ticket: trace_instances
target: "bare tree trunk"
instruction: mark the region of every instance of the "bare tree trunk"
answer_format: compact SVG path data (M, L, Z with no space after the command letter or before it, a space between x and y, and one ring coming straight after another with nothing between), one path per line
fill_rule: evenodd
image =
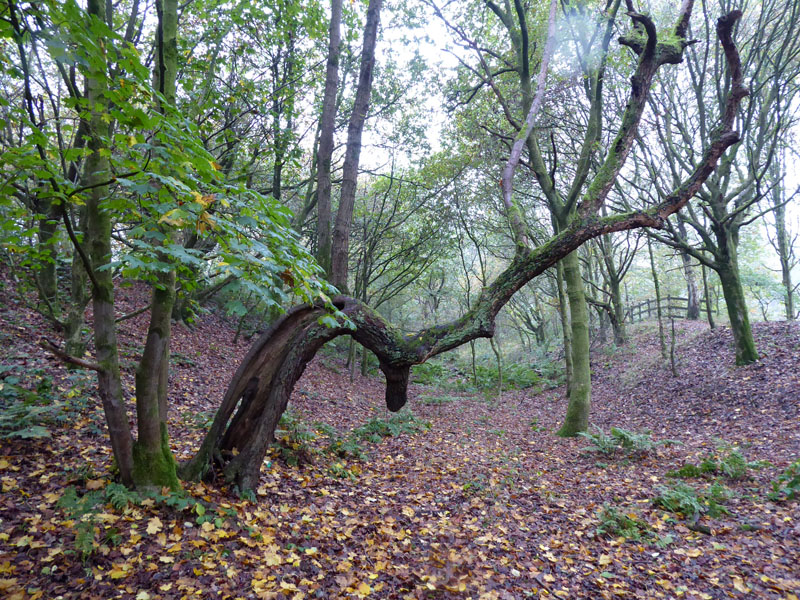
M680 253L687 285L687 319L692 320L698 320L700 316L700 305L694 268L691 257L686 251L681 250ZM679 214L677 219L679 235L685 240L687 239L687 232L685 222L681 219Z
M701 264L701 270L704 288L704 294L708 321L710 329L715 329L716 325L713 318L713 313L711 301L710 290L708 282L707 270L705 266Z
M338 88L339 68L340 27L342 14L342 0L331 0L331 19L329 29L329 41L322 114L320 121L320 130L319 147L317 155L318 174L317 201L318 220L317 229L317 260L329 279L331 278L331 176L336 110L336 100Z
M331 266L331 283L343 292L347 292L347 282L349 251L349 239L355 200L363 128L368 111L375 60L375 49L377 38L377 32L383 0L370 0L366 20L359 78L353 109L348 128L348 134L339 205L332 237Z
M660 286L650 238L648 237L647 242L652 276L655 290L656 302L656 308L659 332L659 339L662 358L667 359L667 353L663 322L661 304L661 297Z

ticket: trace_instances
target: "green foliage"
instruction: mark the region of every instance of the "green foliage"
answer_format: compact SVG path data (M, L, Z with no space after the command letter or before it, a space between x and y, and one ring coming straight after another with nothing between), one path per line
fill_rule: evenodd
M194 429L206 431L212 423L215 417L215 411L201 411L197 412L185 411L181 415L184 422Z
M800 460L797 460L786 469L771 483L772 491L769 495L769 498L774 501L782 501L795 500L800 498Z
M651 452L657 447L665 445L674 445L680 443L674 440L652 440L650 431L634 432L615 427L610 428L610 434L606 434L603 430L595 426L596 432L581 432L577 434L590 441L592 445L584 449L584 451L601 454L605 456L613 456L620 450L634 456L643 456Z
M626 513L614 506L604 504L597 516L600 521L600 525L596 529L597 535L607 537L623 537L630 540L638 541L654 538L654 533L651 527L636 514L630 512Z
M125 243L119 245L112 267L124 276L156 283L158 274L177 268L181 290L192 290L200 277L232 276L232 286L271 307L293 300L323 302L330 310L332 321L349 322L329 303L330 286L321 279L319 267L291 227L291 213L276 200L255 191L240 181L230 181L206 146L196 125L152 87L150 67L142 63L139 52L99 19L89 17L76 1L42 0L36 18L42 25L38 35L45 65L57 63L76 65L79 75L104 82L104 106L90 106L84 97L66 96L58 119L33 120L22 103L6 104L1 119L17 124L25 137L18 146L0 147L0 162L8 167L9 176L0 181L0 245L17 257L23 267L54 260L52 243L48 248L36 243L37 222L53 218L46 207L65 207L75 211L86 203L86 190L68 176L66 166L84 161L90 150L81 146L65 146L62 140L74 137L77 124L88 120L96 110L108 110L101 117L112 125L113 134L98 141L103 155L110 163L108 192L100 208L112 214L116 223L124 223ZM2 68L12 87L23 88L24 72L13 66ZM183 241L194 236L201 242L188 247ZM2 39L14 36L6 27L0 33ZM213 259L202 248L214 248ZM108 80L109 69L118 75ZM21 40L26 50L29 40Z
M580 432L578 435L588 440L592 445L583 449L587 452L598 453L607 456L613 456L616 452L618 448L618 443L613 437L607 434L600 428L595 425L596 433L586 432Z
M668 472L666 476L678 478L695 478L707 476L720 476L732 480L740 480L748 477L750 470L762 468L770 463L766 461L747 461L738 447L723 442L718 444L717 451L714 455L704 456L699 465L688 463L676 470Z
M337 428L325 423L315 423L312 428L306 425L296 413L287 409L282 416L275 434L282 457L289 465L296 466L313 462L314 455L321 452L343 459L365 461L369 458L361 443L366 442L378 443L387 437L394 437L404 434L413 434L429 429L432 424L418 419L410 410L404 410L392 415L389 419L373 418L353 430L345 436ZM330 466L327 471L337 477L349 477L354 474L349 470L350 475L345 475L334 466ZM323 442L321 448L313 446L315 441Z
M0 437L35 438L43 438L50 437L52 427L73 422L79 416L86 413L88 400L86 390L89 380L86 374L71 374L66 381L66 386L62 385L57 388L51 376L40 368L19 367L5 364L0 366Z
M428 422L419 420L410 410L406 409L393 414L389 419L373 418L354 430L351 435L359 439L372 442L379 442L386 437L396 437L402 434L413 434L430 429L432 425Z
M299 416L291 410L286 410L281 416L275 433L275 437L283 459L291 466L296 466L313 463L314 450L310 443L317 437L308 428Z
M74 521L73 527L75 534L73 546L85 562L99 547L98 543L99 523L98 514L104 506L110 505L117 510L123 510L130 504L138 504L141 499L137 493L129 490L124 486L116 483L109 483L104 489L86 492L82 496L74 486L68 486L58 501L57 506L63 510L70 520ZM111 542L112 544L120 539L116 530L110 529L101 539L101 543Z
M337 429L330 425L323 423L318 423L314 426L318 432L327 439L323 451L341 458L346 458L365 461L368 458L355 436L351 435L344 437Z
M425 385L436 385L446 376L446 370L442 365L434 362L429 361L424 363L412 366L411 371L411 378L413 382Z
M439 406L451 403L459 400L459 398L455 396L426 396L421 398L421 402L426 405L433 406Z
M355 473L344 465L341 463L337 462L332 464L328 468L328 473L335 478L355 480L357 478Z
M695 488L684 483L678 483L670 487L658 486L658 494L653 501L654 505L661 507L668 511L681 514L693 521L697 520L700 516L707 514L712 517L717 517L723 514L728 514L728 510L721 504L730 498L730 491L719 483L711 486L707 492L699 492Z

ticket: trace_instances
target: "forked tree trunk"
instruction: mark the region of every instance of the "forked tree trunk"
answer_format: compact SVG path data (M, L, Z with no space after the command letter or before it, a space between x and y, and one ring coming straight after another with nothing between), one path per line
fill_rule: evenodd
M210 430L196 456L181 468L181 476L190 480L201 477L214 462L223 467L226 477L243 489L251 489L256 485L267 448L274 438L274 430L285 409L294 386L303 373L307 364L324 344L338 336L348 334L378 357L380 366L386 377L386 403L389 410L397 411L405 404L410 365L421 362L421 357L402 343L402 339L384 320L365 305L349 297L337 297L334 302L356 325L355 332L343 327L330 328L319 323L319 318L328 313L324 308L305 305L296 307L278 320L254 345L242 363L230 384Z

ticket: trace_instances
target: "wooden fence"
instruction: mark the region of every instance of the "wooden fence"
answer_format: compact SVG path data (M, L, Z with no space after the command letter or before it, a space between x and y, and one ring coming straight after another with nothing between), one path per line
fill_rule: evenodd
M629 307L625 313L625 320L630 323L657 318L657 303L655 299L649 299ZM662 317L668 319L670 318L683 319L687 318L688 306L688 298L668 296L661 298L661 303ZM700 309L701 314L707 311L706 303L702 301ZM712 308L712 314L716 314L716 310Z

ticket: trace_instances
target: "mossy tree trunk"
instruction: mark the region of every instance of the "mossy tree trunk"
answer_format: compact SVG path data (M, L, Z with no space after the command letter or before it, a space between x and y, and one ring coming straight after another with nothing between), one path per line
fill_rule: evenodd
M556 281L559 305L559 315L562 333L565 362L565 366L566 396L569 397L573 378L572 345L572 337L570 325L569 308L567 297L564 287L564 268L563 263L559 262L557 266L557 272Z
M341 37L342 0L331 0L331 18L329 28L329 40L323 101L320 122L320 135L316 161L318 166L317 207L318 213L316 258L325 273L330 279L332 243L331 232L331 176L336 110L336 104L339 76L339 57Z
M171 320L176 293L176 273L172 270L157 273L151 296L150 319L146 341L136 374L136 404L138 435L134 447L134 481L137 487L148 487L178 489L180 485L176 473L176 465L170 450L167 426L168 408L168 386L171 328ZM177 0L156 0L157 17L156 56L154 82L167 102L174 102L176 91L177 63L177 31L178 11ZM162 255L161 260L168 264L170 259Z
M569 437L587 429L591 404L590 342L589 335L588 310L584 292L579 259L577 252L573 252L563 260L566 286L570 312L571 348L573 376L571 384L567 412L562 426L558 432L558 436Z
M734 339L736 365L743 365L755 362L759 358L753 337L738 266L738 259L735 246L731 246L718 262L717 272L719 276Z
M93 108L89 123L88 155L84 167L84 178L91 187L86 200L87 223L86 236L93 275L93 291L92 298L95 353L96 361L99 366L98 381L99 394L103 405L114 455L122 482L133 486L133 439L128 421L120 375L114 304L114 287L110 265L112 255L111 240L111 214L102 206L108 191L107 186L101 184L110 179L110 167L106 152L111 127L105 118L108 108L105 93L106 85L105 72L97 72L87 76L86 84L88 105ZM87 14L101 21L106 22L106 4L104 0L89 0L87 4Z

